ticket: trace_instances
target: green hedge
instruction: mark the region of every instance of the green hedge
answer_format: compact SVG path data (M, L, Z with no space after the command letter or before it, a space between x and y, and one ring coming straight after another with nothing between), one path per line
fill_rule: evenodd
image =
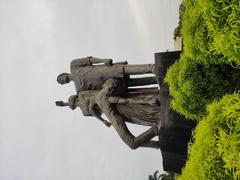
M182 58L170 67L165 78L165 82L168 83L170 93L173 98L171 102L172 107L178 112L183 115L190 119L194 119L199 120L206 114L206 106L214 100L222 97L227 93L232 93L236 90L240 89L240 73L229 65L223 65L205 64L199 63L194 60L187 58Z
M175 29L173 34L173 38L175 41L177 37L181 37L182 35L181 36L182 22L182 15L184 11L184 6L183 1L179 7L179 21L178 25Z
M184 54L189 57L202 62L207 63L231 63L235 65L240 65L240 9L239 0L184 0L184 10L182 14L182 22L181 33L183 37L184 50Z
M215 101L210 105L208 107L209 114L200 122L196 128L194 136L195 142L190 145L189 152L189 158L184 169L183 170L182 175L177 179L184 180L212 180L220 179L229 180L236 179L234 180L240 179L240 93L236 93L224 96L219 102Z

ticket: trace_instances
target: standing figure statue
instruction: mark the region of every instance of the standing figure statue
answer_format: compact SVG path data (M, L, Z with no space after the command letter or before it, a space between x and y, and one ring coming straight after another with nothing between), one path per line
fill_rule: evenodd
M57 78L57 82L61 84L65 84L71 81L75 82L74 83L76 88L77 94L81 91L86 90L101 90L103 85L106 80L113 77L116 78L121 78L125 79L126 87L133 86L140 86L152 84L157 84L155 77L138 78L132 79L129 78L130 75L145 74L150 73L154 73L155 69L155 65L151 64L133 65L128 65L126 61L115 63L112 62L112 59L104 59L96 58L91 56L89 57L72 60L70 68L71 70L71 74L67 73L61 73ZM100 63L104 63L104 65L96 65Z
M126 122L145 126L150 126L159 125L160 107L159 108L160 104L159 101L160 101L158 92L150 92L152 93L136 94L121 96L110 96L109 98L109 102L113 104L115 104L117 111L119 112ZM91 90L93 91L82 91L77 95L73 95L69 97L68 102L58 101L56 102L57 106L67 106L71 109L74 110L78 107L80 108L83 115L86 116L93 116L89 110L90 102L91 98L96 95L99 91L95 91Z
M128 65L126 61L113 64L111 59L102 59L91 57L85 57L87 58L76 59L71 62L71 74L67 73L60 74L57 78L57 82L61 84L65 84L73 81L76 88L76 95L72 95L67 103L58 100L55 105L62 106L69 106L71 109L80 108L84 116L94 116L101 121L108 127L113 126L121 138L130 148L135 149L139 147L146 147L159 148L158 141L152 141L151 139L158 134L158 128L160 125L160 121L159 92L158 88L142 88L134 89L129 87L149 85L150 84L157 84L155 77L134 78L130 78L130 75L153 73L155 67L153 64L133 65ZM129 131L126 125L126 122L148 126L152 126L149 130L136 137ZM101 115L105 114L109 121L103 119ZM102 65L95 65L100 63L105 63Z
M110 78L104 83L103 88L102 90L98 92L95 96L92 97L90 103L89 109L90 113L100 120L108 124L101 116L101 112L103 112L115 129L120 137L131 149L135 149L139 147L144 147L159 148L159 144L158 141L156 141L150 140L154 137L158 135L158 129L157 125L152 126L152 127L143 133L136 137L130 132L126 125L126 120L119 113L117 109L115 104L111 103L109 100L111 96L117 95L121 94L123 86L122 85L123 83L121 79L114 78Z

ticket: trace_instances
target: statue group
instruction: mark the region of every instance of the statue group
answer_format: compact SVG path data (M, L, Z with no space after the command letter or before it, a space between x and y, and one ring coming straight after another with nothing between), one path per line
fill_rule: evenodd
M76 88L76 94L69 97L68 102L56 101L56 106L67 106L73 110L79 107L81 110L84 116L94 116L108 127L113 126L120 137L131 149L135 149L141 147L159 148L159 142L151 139L157 135L158 137L160 125L160 114L159 91L157 87L144 88L145 85L157 84L155 77L149 77L133 78L129 75L154 74L156 65L152 64L130 65L125 61L113 63L112 59L102 59L94 57L87 57L73 60L70 67L71 73L61 73L57 78L57 82L62 85L73 81ZM127 122L145 126L150 126L150 128L138 136L134 136L127 127ZM102 113L106 116L108 120L106 120L102 117Z

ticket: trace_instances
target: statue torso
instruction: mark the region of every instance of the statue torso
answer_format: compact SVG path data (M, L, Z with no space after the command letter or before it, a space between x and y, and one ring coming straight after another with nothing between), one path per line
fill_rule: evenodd
M82 90L98 90L102 89L102 86L106 80L112 77L117 77L122 78L124 77L123 66L125 65L117 64L115 65L108 66L104 65L82 66L78 67L71 67L71 73L73 76L74 81L77 92L81 91Z

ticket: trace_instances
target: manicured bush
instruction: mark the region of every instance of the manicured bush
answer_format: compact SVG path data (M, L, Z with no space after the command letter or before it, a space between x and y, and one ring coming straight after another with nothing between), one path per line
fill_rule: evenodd
M184 0L184 10L182 14L182 22L181 33L183 37L184 49L184 54L189 57L202 62L207 63L230 63L234 65L240 65L240 9L239 0Z
M203 64L191 59L182 57L181 59L169 68L167 74L165 78L165 82L168 83L170 93L173 99L172 98L171 104L173 109L190 119L200 120L206 113L206 106L214 100L222 97L227 93L232 93L236 90L240 89L240 73L229 65Z
M181 36L182 22L182 15L184 10L184 6L183 1L179 7L179 21L178 25L175 29L173 34L173 38L175 41L177 37L181 37L182 35Z
M218 179L229 180L235 180L240 179L240 93L233 93L235 94L225 96L219 101L214 102L208 106L208 114L197 126L195 130L194 137L194 143L190 144L189 151L189 157L185 167L184 168L181 176L177 179L184 180L214 180Z

